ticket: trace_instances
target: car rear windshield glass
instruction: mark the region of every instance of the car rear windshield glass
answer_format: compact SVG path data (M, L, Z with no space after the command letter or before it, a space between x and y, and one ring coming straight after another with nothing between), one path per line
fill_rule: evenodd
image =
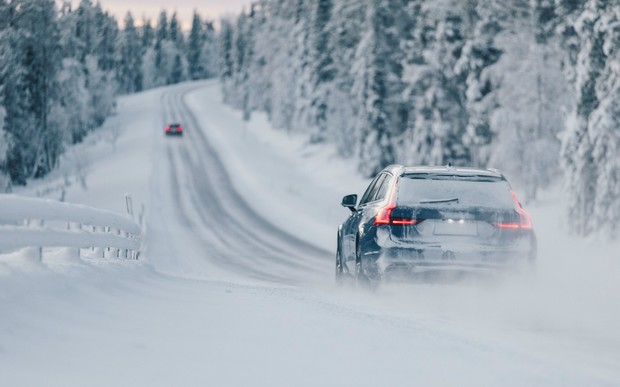
M405 206L441 206L452 205L472 207L513 208L515 204L509 184L499 177L482 175L478 176L465 175L419 174L409 174L401 176L398 191L398 204Z

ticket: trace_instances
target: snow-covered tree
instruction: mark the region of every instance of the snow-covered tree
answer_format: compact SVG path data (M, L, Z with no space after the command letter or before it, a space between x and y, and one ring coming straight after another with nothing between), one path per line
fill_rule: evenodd
M438 3L414 2L409 4L408 11L411 21L407 24L408 28L405 42L400 43L408 50L405 60L404 79L406 84L405 93L410 104L407 116L407 130L399 136L399 160L406 163L421 164L443 164L450 162L456 165L470 165L472 160L471 149L466 146L468 116L466 105L467 69L474 69L473 65L463 66L462 56L467 55L465 9L467 4L451 0L447 0Z
M59 20L62 52L65 58L62 71L59 75L61 84L59 91L62 95L55 105L56 122L67 123L63 128L64 138L72 143L80 141L90 131L100 125L113 110L113 100L117 91L118 70L117 66L120 56L118 47L120 40L116 21L97 4L93 5L90 0L82 0L75 12L65 6ZM79 106L87 102L87 107L80 111L73 110L69 102L76 98L82 98ZM74 125L81 123L79 128Z
M73 144L80 142L94 126L92 120L94 107L91 103L91 96L86 86L86 78L82 64L73 58L64 58L62 68L58 75L58 95L53 107L54 111L54 119L57 126L63 130L63 139L66 143Z
M153 44L154 40L154 31L150 19L143 19L142 26L140 30L141 34L141 52L143 56L147 49Z
M206 73L205 64L201 59L204 35L202 29L203 28L202 21L199 14L194 10L192 21L192 25L188 41L187 50L188 70L190 79L195 80L204 78Z
M184 38L181 31L180 24L178 20L177 12L174 12L170 20L169 26L168 39L174 43L177 48L182 48L184 44Z
M328 135L327 118L329 107L329 101L335 73L334 65L329 44L329 32L327 28L331 18L333 6L332 0L318 0L312 6L312 8L309 31L309 66L311 71L309 88L310 100L310 124L313 129L311 133L311 141L316 142L320 142L325 141Z
M491 6L489 0L471 0L466 20L468 33L463 49L455 66L455 72L460 78L465 80L465 96L467 115L467 126L463 142L470 151L471 157L471 164L475 166L483 166L488 165L493 141L495 137L490 124L490 115L499 105L497 98L497 90L499 86L491 68L501 58L502 50L498 48L495 40L502 30L500 16Z
M568 81L562 74L562 55L558 39L552 35L550 26L556 23L553 10L549 10L544 0L526 3L517 0L510 2L509 13L500 9L490 9L500 28L494 40L496 46L502 53L501 59L485 71L493 90L490 95L494 104L488 112L488 123L492 141L481 147L478 156L487 165L499 168L506 173L525 195L522 199L534 201L539 191L558 181L559 174L559 142L558 135L563 129L565 114L572 100ZM510 16L515 13L523 16L517 19Z
M369 0L366 6L366 23L368 27L360 42L356 54L353 69L355 76L355 82L353 86L353 92L358 104L357 130L360 136L361 144L359 153L360 163L359 167L362 174L370 177L386 166L395 161L392 139L396 123L391 114L388 102L394 89L392 80L400 80L398 64L389 53L397 49L399 44L396 34L395 12L398 7L398 2L390 0Z
M212 78L217 76L219 72L218 65L219 65L218 58L218 49L217 34L214 25L212 21L204 21L204 25L202 29L202 44L200 50L200 55L198 61L203 65L203 73L202 78Z
M351 96L351 91L355 80L354 75L351 71L355 58L356 51L364 31L366 8L365 2L354 0L343 0L334 2L330 21L326 27L328 31L329 41L328 46L333 62L334 75L333 86L328 97L327 127L329 140L334 141L340 154L345 157L350 157L357 154L356 146L359 142L359 135L356 131L356 122L355 115L358 110L356 102Z
M173 84L178 83L187 79L188 67L187 59L185 53L185 44L183 35L180 29L180 25L178 21L177 13L174 12L170 21L168 35L168 42L163 46L163 51L168 58L173 60L168 60L168 68L166 69L167 77L167 84Z
M118 57L116 70L119 87L121 92L129 93L142 90L142 54L140 38L133 19L131 13L126 14L124 28L120 35L117 48Z
M58 27L56 23L56 10L54 2L42 0L12 1L3 11L9 11L2 30L6 44L3 48L2 56L8 60L3 63L1 78L6 111L5 130L9 135L10 143L5 168L13 181L19 184L24 184L28 178L43 176L54 167L62 148L62 138L50 115L52 104L57 90L56 77L61 65Z
M171 66L169 65L170 59L167 55L166 48L168 40L168 23L167 14L164 9L160 14L155 33L155 43L153 48L154 52L154 66L150 75L151 85L157 86L166 84L168 77L168 70Z
M220 32L218 41L219 53L219 75L222 85L224 102L229 102L230 100L228 93L233 74L233 68L234 68L232 55L233 37L233 29L232 22L227 19L222 19L220 22Z
M618 133L620 122L620 111L617 106L620 89L619 49L620 45L620 4L613 1L589 0L575 23L574 27L579 43L574 72L575 76L576 100L575 108L567 122L567 128L562 137L562 162L568 181L570 226L579 234L586 235L600 228L608 230L611 235L617 235L620 230L620 206L616 197L620 191L620 159L618 155L620 148L620 137Z
M98 68L107 73L112 74L116 66L117 50L117 43L119 32L117 21L106 12L103 11L98 3L95 7L96 14L95 12L97 27L97 35L96 39L97 45L94 54L97 58Z
M10 181L9 177L5 173L5 166L7 154L9 149L8 140L8 136L4 129L4 120L6 115L6 111L2 103L2 99L0 99L0 192L5 192Z

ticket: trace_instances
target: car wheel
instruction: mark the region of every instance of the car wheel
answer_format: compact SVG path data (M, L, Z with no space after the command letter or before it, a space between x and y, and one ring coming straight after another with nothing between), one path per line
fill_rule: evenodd
M340 248L338 247L337 249L336 256L335 277L337 286L338 285L342 285L344 280L343 276L344 274L343 270L343 266L341 257Z
M367 289L365 290L372 289L371 282L370 280L363 270L361 249L360 248L359 243L356 243L356 253L355 276L355 284L356 288Z

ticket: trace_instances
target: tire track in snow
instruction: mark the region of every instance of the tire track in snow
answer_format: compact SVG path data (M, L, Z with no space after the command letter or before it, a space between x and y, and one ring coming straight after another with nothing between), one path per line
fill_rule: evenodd
M205 257L219 265L240 274L269 281L291 284L324 277L331 269L330 253L297 238L269 222L257 213L241 196L235 189L223 163L204 133L204 129L186 105L184 97L189 93L206 85L202 84L175 88L165 93L161 99L164 121L180 121L185 127L183 138L178 142L166 144L169 162L173 167L170 171L170 181L175 182L171 188L174 200L178 202L178 206L185 223L189 223L194 239L205 246Z

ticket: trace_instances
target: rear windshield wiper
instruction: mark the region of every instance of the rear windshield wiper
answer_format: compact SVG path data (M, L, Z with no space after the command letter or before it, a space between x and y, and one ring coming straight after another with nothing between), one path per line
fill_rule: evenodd
M456 198L452 198L450 199L446 199L426 200L420 200L419 204L426 204L445 203L449 203L454 202L458 203L460 199Z

